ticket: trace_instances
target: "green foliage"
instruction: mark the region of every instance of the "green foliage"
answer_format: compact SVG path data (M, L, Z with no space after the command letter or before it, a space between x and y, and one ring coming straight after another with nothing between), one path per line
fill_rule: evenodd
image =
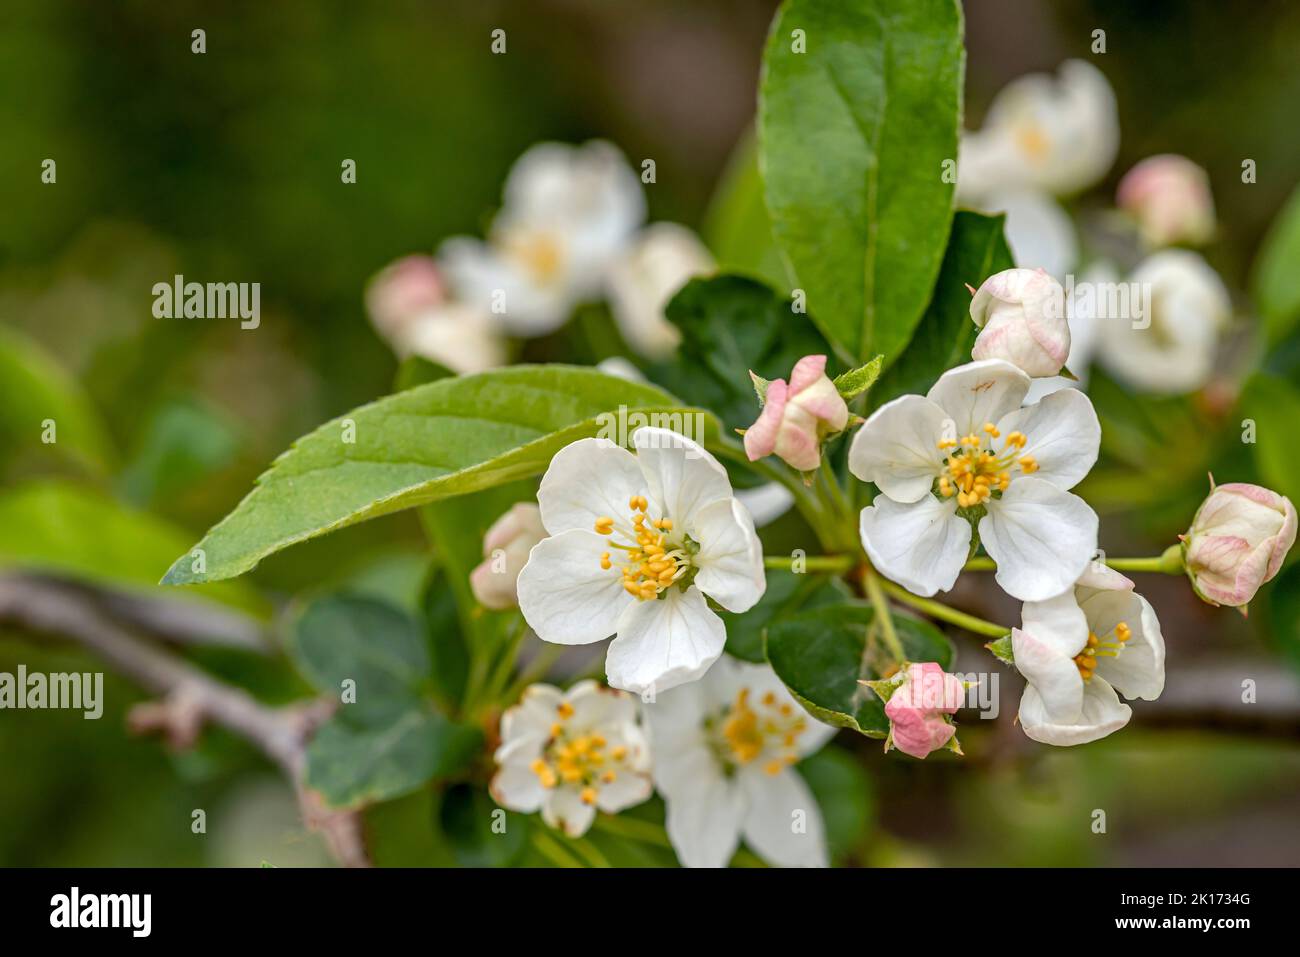
M232 582L205 585L186 596L156 588L156 572L185 546L186 534L154 516L123 506L101 493L66 480L49 480L38 483L27 483L0 493L0 567L55 575L102 586L138 591L173 598L196 598L217 601L255 612L264 611L264 602L244 584Z
M16 452L45 451L63 456L92 474L101 474L107 470L113 458L112 444L100 417L79 383L62 368L57 361L35 342L11 328L0 328L0 460L9 458ZM43 434L47 419L55 424L55 441L44 444Z
M833 383L840 394L846 401L855 398L869 390L879 378L883 362L883 356L878 355L868 363L836 376Z
M889 657L879 652L874 608L866 604L845 602L809 610L773 623L765 632L766 658L794 696L816 718L834 726L851 728L871 737L884 738L889 730L882 703L872 690L859 682L881 678L877 667ZM908 660L920 662L934 661L947 670L954 651L949 640L930 623L896 614L892 619Z
M790 0L782 7L767 44L759 110L760 161L775 234L807 295L815 321L848 362L883 353L887 365L897 357L919 321L939 268L952 216L953 186L942 177L945 161L955 161L961 111L964 59L961 12L955 0ZM800 30L807 52L797 49L793 31Z
M715 257L721 271L750 275L763 280L776 289L787 290L793 288L788 268L781 258L765 203L755 140L751 131L736 147L710 204L703 229L703 235Z
M1255 462L1265 485L1287 496L1294 502L1300 502L1300 482L1293 461L1297 425L1300 421L1300 389L1283 379L1259 372L1249 380L1241 396L1240 407L1244 416L1255 421Z
M862 842L874 822L875 798L872 782L862 765L844 749L829 745L799 763L797 769L814 793L824 819L829 850L833 859L851 854Z
M990 216L959 210L953 218L952 229L933 294L923 317L907 347L881 378L872 395L872 405L876 406L903 394L924 394L944 371L970 360L977 330L970 316L971 294L966 285L977 288L989 276L1014 266L1014 260L1004 238L1004 215Z
M822 575L802 574L770 568L767 572L767 588L759 602L747 612L726 616L727 635L726 652L748 662L761 663L766 661L763 645L763 632L772 622L780 620L804 608L817 606L841 600L847 595L840 582Z
M1300 320L1300 271L1296 268L1300 260L1300 187L1292 193L1286 205L1275 221L1264 241L1257 259L1252 279L1252 295L1256 305L1263 317L1268 340L1275 343L1286 337Z
M502 867L516 864L526 848L531 822L528 817L499 808L486 793L468 784L452 785L443 795L438 814L438 822L459 864L466 867ZM504 827L498 831L493 830L494 820L500 820Z
M283 548L362 521L540 473L560 447L600 431L602 414L626 405L629 411L678 411L676 400L655 387L632 383L585 368L516 366L460 378L439 380L376 401L328 423L299 440L260 477L254 490L196 545L205 555L205 569L197 571L188 553L175 562L162 581L166 584L185 584L229 578L250 570L263 558Z
M323 695L342 700L338 712L316 732L308 748L307 782L335 806L352 806L406 794L434 778L456 773L472 761L482 747L482 735L476 726L453 722L435 709L427 694L433 685L428 647L419 623L399 610L370 599L346 596L326 596L307 605L291 624L287 648L303 674ZM345 695L345 681L356 696Z
M692 280L677 293L666 309L667 318L682 330L682 341L676 360L651 369L651 377L679 395L690 395L691 401L715 412L727 426L749 426L757 416L758 409L749 375L752 371L767 379L788 378L793 365L805 355L829 353L828 344L804 315L795 312L791 298L783 297L759 281L739 276L726 275Z

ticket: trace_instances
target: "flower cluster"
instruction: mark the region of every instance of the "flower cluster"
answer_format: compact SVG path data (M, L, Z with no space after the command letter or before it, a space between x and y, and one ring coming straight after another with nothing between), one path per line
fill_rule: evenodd
M625 341L635 352L650 359L663 358L675 349L680 333L663 315L668 300L690 278L712 272L715 264L705 247L690 229L665 221L644 226L646 211L640 180L619 151L609 143L594 141L578 147L555 143L537 144L520 157L506 178L501 209L493 220L486 240L461 236L444 241L435 257L411 255L382 270L370 283L366 304L375 328L400 356L418 355L460 374L505 364L507 335L527 338L544 335L560 327L580 303L606 298Z

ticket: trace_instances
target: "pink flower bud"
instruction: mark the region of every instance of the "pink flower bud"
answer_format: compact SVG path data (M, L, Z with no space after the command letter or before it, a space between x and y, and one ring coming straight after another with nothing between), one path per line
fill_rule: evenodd
M908 668L906 681L893 692L885 706L885 714L890 719L892 743L900 750L922 760L930 753L946 746L955 734L955 727L943 716L957 712L964 698L964 686L955 676L945 673L936 662L912 663Z
M970 314L980 332L971 351L973 360L1000 359L1011 363L1033 377L1055 376L1060 371L1070 350L1070 334L1062 285L1042 269L1013 268L987 278L975 294L970 307Z
M520 571L527 562L532 548L547 536L537 504L521 502L514 505L498 519L486 532L483 545L484 560L470 574L471 589L477 601L487 609L502 610L518 605L516 585Z
M774 454L798 471L811 471L820 465L821 444L827 436L843 430L848 422L848 408L832 381L825 375L826 355L811 355L798 360L792 372L789 384L781 379L773 380L768 387L764 406L758 420L745 432L744 443L748 458L752 461Z
M1207 174L1202 168L1184 157L1172 154L1162 154L1145 159L1132 168L1121 180L1117 193L1117 205L1136 219L1143 238L1154 248L1178 243L1203 244L1211 238L1215 230L1215 211Z
M1297 535L1297 512L1290 500L1270 490L1250 484L1235 483L1216 486L1197 511L1189 531L1183 538L1185 569L1198 595L1212 604L1243 607L1253 598L1259 587L1277 574Z
M423 255L410 255L391 263L372 278L366 290L366 306L376 330L391 343L401 338L406 327L444 302L446 290L434 258Z

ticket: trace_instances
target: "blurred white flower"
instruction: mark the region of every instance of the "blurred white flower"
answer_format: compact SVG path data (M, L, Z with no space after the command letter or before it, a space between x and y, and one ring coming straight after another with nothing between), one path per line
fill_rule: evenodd
M1198 254L1185 250L1171 249L1157 252L1141 262L1127 280L1141 291L1146 313L1143 317L1109 316L1100 321L1099 360L1115 377L1137 391L1164 394L1190 393L1208 381L1213 369L1220 331L1230 318L1231 304L1228 290L1216 272Z
M644 706L651 742L655 751L654 780L666 803L666 830L681 863L688 867L726 867L742 838L758 855L776 866L827 866L828 860L822 816L815 797L792 765L823 747L836 730L815 720L800 707L770 668L722 657L701 681L669 691Z
M493 756L499 767L490 785L491 796L503 807L528 814L540 809L545 823L574 838L587 832L598 810L612 814L647 800L652 792L649 751L639 721L638 703L635 698L587 679L564 692L546 684L534 684L525 691L519 704L506 710L500 722L501 743Z
M450 239L441 246L438 258L461 299L499 315L508 330L522 336L544 335L564 324L576 304L601 294L609 267L626 250L646 215L640 180L615 146L594 140L580 147L554 143L537 144L515 163L505 183L503 207L493 221L488 242L463 237Z
M1084 60L1068 60L1059 67L1058 75L1032 74L1017 78L996 95L981 130L963 135L958 164L958 199L977 204L989 194L1003 188L1036 190L1063 197L1095 185L1110 169L1118 150L1119 130L1117 107L1114 92L1102 72Z
M437 263L429 256L411 255L398 260L381 270L368 284L365 296L368 313L375 328L399 357L419 356L439 364L456 373L474 373L501 365L505 362L505 347L496 322L487 309L447 299L447 289Z
M649 226L641 232L634 245L613 262L608 273L608 296L613 315L626 342L637 353L652 359L667 358L680 342L680 331L664 316L664 310L670 300L691 278L713 272L715 264L708 250L692 231L675 223L661 222Z
M1085 743L1102 738L1127 724L1132 710L1118 698L1117 690L1128 698L1156 699L1163 690L1165 678L1165 648L1158 620L1151 605L1133 590L1133 581L1099 563L1091 563L1073 588L1049 600L1024 603L1021 628L1012 630L1012 646L1016 668L1028 679L1017 717L1027 736L1042 743L1063 746Z
M986 197L979 206L986 213L1005 213L1004 234L1017 266L1032 269L1040 268L1058 280L1063 280L1079 261L1078 241L1074 224L1060 204L1048 194L1030 190L1001 190Z
M1204 169L1183 156L1163 154L1144 159L1125 174L1117 189L1117 205L1134 217L1145 241L1154 248L1181 243L1199 245L1211 240L1216 227L1215 212L1208 176Z

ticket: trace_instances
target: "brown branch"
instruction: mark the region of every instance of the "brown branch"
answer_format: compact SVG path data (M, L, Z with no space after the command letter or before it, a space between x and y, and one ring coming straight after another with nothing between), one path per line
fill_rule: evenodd
M288 776L295 789L306 826L322 833L335 857L346 866L369 865L358 813L326 809L318 794L305 786L306 745L314 731L333 709L328 701L314 701L282 707L267 707L241 689L226 684L172 654L146 643L104 616L102 607L85 589L47 578L13 574L0 577L0 621L34 633L64 636L92 651L116 670L163 700L135 706L128 719L133 730L163 732L174 746L192 746L203 723L217 724L251 741Z

